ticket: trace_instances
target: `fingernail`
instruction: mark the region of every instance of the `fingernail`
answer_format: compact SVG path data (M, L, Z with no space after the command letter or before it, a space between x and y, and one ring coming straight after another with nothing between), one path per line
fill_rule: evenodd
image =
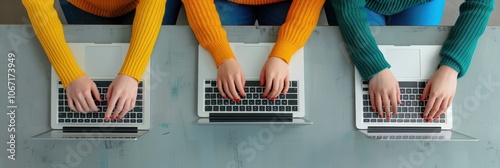
M118 117L118 120L121 120L121 117Z
M105 117L105 121L108 121L109 118L107 117Z
M428 122L431 122L432 120L432 118L428 118Z
M234 98L231 98L231 101L234 101Z
M383 115L379 114L379 118L382 118L382 116Z
M226 96L221 97L224 99L226 99Z
M424 119L427 119L427 115L424 114Z

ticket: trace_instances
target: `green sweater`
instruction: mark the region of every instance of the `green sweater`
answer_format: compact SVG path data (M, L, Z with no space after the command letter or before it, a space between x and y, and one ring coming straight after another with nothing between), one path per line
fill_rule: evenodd
M432 1L430 0L332 0L332 2L342 35L356 67L364 79L368 80L379 72L386 68L390 68L390 64L385 60L374 39L369 28L369 25L366 19L366 12L362 9L366 7L376 12L386 15L392 15L400 12L413 6ZM466 0L460 7L460 14L454 26L451 30L440 52L441 60L438 66L446 65L455 69L459 73L458 77L462 77L468 69L478 40L481 35L484 31L494 6L494 0Z

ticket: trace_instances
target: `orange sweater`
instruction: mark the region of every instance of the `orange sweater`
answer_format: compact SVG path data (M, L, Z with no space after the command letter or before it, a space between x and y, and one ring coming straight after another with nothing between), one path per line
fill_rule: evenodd
M211 54L217 67L226 60L231 58L235 58L234 54L229 45L226 35L226 33L222 26L216 9L213 0L183 0L187 15L188 21L201 46L208 50ZM293 0L292 4L287 15L286 21L281 27L279 31L278 38L272 51L269 56L273 56L278 57L284 60L288 63L295 52L304 45L317 24L321 10L325 1L326 0ZM229 0L232 2L240 4L255 5L269 4L283 1L281 0Z
M146 68L160 29L165 10L166 0L114 0L110 1L96 0L70 0L69 2L81 9L93 14L104 17L117 17L136 9L129 49L125 60L119 74L124 74L130 76L139 81ZM27 11L35 32L45 52L56 72L64 87L85 74L78 66L66 42L61 22L54 7L54 0L21 0Z

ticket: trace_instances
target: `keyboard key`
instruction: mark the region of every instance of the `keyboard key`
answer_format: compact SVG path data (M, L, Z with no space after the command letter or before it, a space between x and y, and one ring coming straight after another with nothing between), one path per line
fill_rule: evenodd
M363 118L371 118L372 117L371 113L363 113Z
M298 93L298 92L297 88L289 88L288 92L286 93Z
M259 94L253 94L252 97L254 99L259 99Z
M412 89L412 93L414 94L418 94L418 89Z
M250 88L250 92L252 93L256 92L256 89L254 88Z
M72 124L73 123L77 123L78 122L77 119L71 119Z
M66 113L59 113L59 116L57 117L62 118L66 118Z
M272 109L273 107L273 111L278 111L278 106L273 106Z
M364 91L368 91L368 88L364 87L363 90Z
M262 88L257 88L256 91L257 93L261 93L263 91ZM289 90L290 92L290 89Z
M406 93L409 94L411 94L411 89L406 89Z
M137 119L137 123L142 123L144 121L141 119Z
M264 111L271 111L272 110L271 106L266 106L266 110Z
M205 105L212 105L210 103L212 102L209 100L205 100Z
M411 116L411 114L409 113L405 113L405 118L410 118Z
M205 94L205 99L210 99L211 94Z
M136 123L136 119L130 119L131 124L132 123Z
M240 111L245 111L245 106L239 106Z
M205 106L205 111L212 111L212 106Z
M258 106L252 106L252 111L258 111Z
M214 106L213 109L213 111L219 111L219 107L218 106Z
M288 105L298 105L298 101L296 100L288 100Z
M247 100L242 100L242 104L244 105L248 105L249 103L249 101Z
M403 95L403 100L408 100L408 98L409 100L408 95Z
M364 119L363 122L369 122L371 120L367 119Z
M400 89L400 93L403 94L405 94L405 89Z
M58 122L60 123L64 123L64 119L59 119Z
M284 106L279 106L279 111L284 111L285 110Z
M86 123L90 123L90 119L84 119L85 124Z
M225 111L225 106L220 106L219 109L221 111Z
M67 118L73 118L73 113L67 113Z
M270 105L274 105L274 101L272 100L268 100L268 104Z
M248 103L250 105L254 105L255 103L255 101L253 100L249 100Z
M292 81L291 83L291 87L297 87L298 83L297 81Z
M414 112L414 108L412 107L408 107L408 112Z
M232 111L232 106L226 106L226 111Z
M259 111L265 111L265 106L259 106Z
M417 87L417 82L399 82L399 87Z
M297 94L287 94L286 97L286 99L297 99L298 98Z
M124 119L124 123L129 123L130 121L130 119Z
M216 86L216 81L211 81L211 85L212 87L216 87L217 85Z
M91 123L96 123L97 121L97 119L91 119Z
M411 106L411 101L406 101L405 104L407 106ZM405 96L406 96L406 95L405 94Z
M130 113L130 118L136 118L136 113Z
M412 106L417 106L418 105L418 101L412 101Z
M83 123L84 119L78 119L78 123Z
M211 105L216 105L216 100L211 100Z
M212 93L213 91L213 89L211 88L205 88L205 92L208 93Z
M239 110L238 106L233 106L232 112L233 111L239 111Z
M298 111L298 107L296 106L292 106L292 111Z
M246 81L245 84L247 86L261 87L260 86L260 81Z
M410 100L415 100L415 95L410 95Z
M279 100L275 100L274 103L276 105L281 105L281 101Z

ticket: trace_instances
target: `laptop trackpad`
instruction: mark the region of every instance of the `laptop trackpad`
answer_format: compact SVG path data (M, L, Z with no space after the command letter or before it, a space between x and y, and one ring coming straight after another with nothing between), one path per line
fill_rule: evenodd
M391 65L391 70L395 77L398 78L420 78L421 76L421 67L420 50L416 49L389 49L385 51L384 55L387 60Z
M237 46L235 47L234 48L234 53L247 79L257 78L257 80L260 76L260 75L262 68L270 53L270 48L267 46Z
M115 77L118 73L124 60L124 57L122 53L122 46L87 46L85 49L85 71L88 76L95 77Z

